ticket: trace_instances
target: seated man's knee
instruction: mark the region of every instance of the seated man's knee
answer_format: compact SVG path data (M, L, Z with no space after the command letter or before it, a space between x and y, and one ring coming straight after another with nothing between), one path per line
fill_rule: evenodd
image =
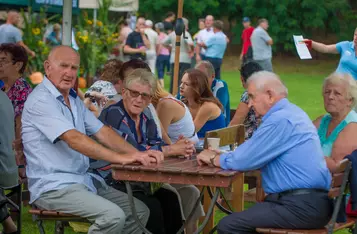
M111 208L106 211L103 215L103 224L108 226L112 226L117 230L121 230L125 227L124 226L126 220L126 216L123 210L119 207L115 205L114 204Z
M232 221L233 223L232 217L229 215L221 219L217 226L217 230L218 234L225 234L234 233L231 226L232 226Z
M195 186L190 186L192 187L188 187L190 188L190 192L193 199L197 200L200 196L200 190Z

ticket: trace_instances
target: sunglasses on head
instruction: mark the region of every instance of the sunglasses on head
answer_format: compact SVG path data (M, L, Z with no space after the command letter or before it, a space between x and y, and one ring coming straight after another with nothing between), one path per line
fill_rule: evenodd
M129 91L131 97L136 98L140 96L141 96L143 100L147 101L151 99L152 96L150 94L146 93L141 93L137 91L129 89L130 88L124 88Z

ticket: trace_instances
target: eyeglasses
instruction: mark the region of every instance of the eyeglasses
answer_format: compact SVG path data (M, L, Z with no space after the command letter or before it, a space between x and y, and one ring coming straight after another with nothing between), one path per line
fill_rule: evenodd
M136 98L140 96L141 96L144 101L149 101L151 99L152 95L145 93L141 93L137 91L129 89L130 88L126 88L126 90L128 90L130 94L131 97Z
M9 64L13 62L14 61L0 60L0 66L4 66Z

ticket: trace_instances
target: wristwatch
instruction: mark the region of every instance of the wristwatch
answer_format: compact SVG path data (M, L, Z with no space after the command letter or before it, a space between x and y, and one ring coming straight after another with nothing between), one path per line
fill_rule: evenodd
M216 166L214 162L215 158L219 155L220 155L220 153L214 152L214 153L212 156L211 154L210 161L213 166Z
M88 98L92 101L90 102L95 102L95 97L93 96L88 92L89 93L85 93L84 98Z

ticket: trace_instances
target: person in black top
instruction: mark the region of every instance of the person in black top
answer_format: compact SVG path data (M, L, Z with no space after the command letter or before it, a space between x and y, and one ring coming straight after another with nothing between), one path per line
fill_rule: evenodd
M163 22L164 26L164 28L167 34L171 33L174 27L174 22L176 17L175 13L171 12L168 12L166 15L166 17Z
M146 50L150 49L150 43L147 37L144 32L145 26L145 18L141 17L137 20L135 32L134 31L128 35L125 46L124 47L124 53L130 55L130 59L140 59L145 60L146 58Z

